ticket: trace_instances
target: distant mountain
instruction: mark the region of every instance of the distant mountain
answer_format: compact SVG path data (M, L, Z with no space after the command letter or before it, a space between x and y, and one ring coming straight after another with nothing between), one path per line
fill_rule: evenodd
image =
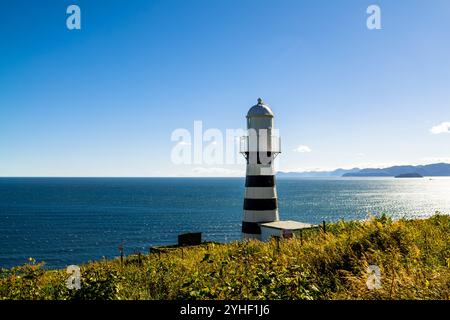
M344 174L357 172L361 170L358 168L354 168L352 169L337 169L333 171L319 171L297 172L278 172L277 177L304 177L302 178L309 177L342 177Z
M304 178L313 177L393 177L401 175L407 175L414 174L422 176L450 176L450 164L444 163L439 163L435 164L414 166L410 165L402 166L396 166L385 168L371 168L361 169L357 168L349 169L339 169L332 171L319 171L297 172L278 172L277 177L283 178L288 177L300 177Z
M423 178L423 176L417 173L404 173L406 174L401 174L394 177L396 178Z
M450 176L450 164L442 163L435 164L414 166L406 165L408 166L395 166L387 168L380 169L374 168L369 168L360 170L356 172L351 172L343 174L343 177L393 177L406 174L410 174L414 173L423 176Z

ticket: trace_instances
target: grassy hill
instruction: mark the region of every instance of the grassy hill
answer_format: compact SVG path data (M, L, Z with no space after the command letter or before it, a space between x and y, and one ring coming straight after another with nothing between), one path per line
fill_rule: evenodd
M387 217L375 218L366 222L340 222L328 226L326 234L320 230L308 232L302 240L294 239L263 243L254 241L225 244L207 244L196 247L167 249L167 252L127 257L122 265L119 259L93 262L81 266L81 290L68 290L65 284L68 276L65 270L44 270L40 264L31 259L29 264L0 272L0 299L450 299L450 216L436 215L426 220L392 221ZM381 273L381 288L369 290L366 284L368 277L367 269L368 265L377 265Z

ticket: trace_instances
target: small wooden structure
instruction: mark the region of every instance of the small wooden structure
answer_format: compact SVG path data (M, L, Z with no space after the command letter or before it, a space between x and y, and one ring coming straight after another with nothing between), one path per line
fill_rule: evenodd
M287 220L285 221L279 221L264 223L260 225L261 229L261 241L269 241L271 237L277 237L286 239L296 237L302 238L302 230L306 229L310 229L319 227L320 226L294 221Z
M191 233L179 234L178 237L178 246L185 246L200 245L202 242L202 233L200 232L194 232L196 233Z

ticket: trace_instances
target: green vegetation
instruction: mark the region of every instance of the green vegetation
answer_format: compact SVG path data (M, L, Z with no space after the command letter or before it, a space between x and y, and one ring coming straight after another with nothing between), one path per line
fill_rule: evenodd
M438 214L426 220L392 221L385 216L365 222L340 222L327 226L327 234L320 230L310 230L303 238L262 243L257 241L237 242L229 244L210 244L194 247L168 249L166 253L126 257L122 266L119 259L94 262L81 266L81 290L67 290L65 283L68 276L65 270L43 270L41 265L32 260L27 265L0 272L0 299L450 299L450 217ZM381 288L369 290L366 284L368 276L367 269L368 265L377 265L381 272Z

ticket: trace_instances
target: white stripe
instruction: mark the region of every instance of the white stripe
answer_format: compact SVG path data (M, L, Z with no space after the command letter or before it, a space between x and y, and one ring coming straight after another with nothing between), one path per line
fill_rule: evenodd
M244 214L243 219L244 222L267 222L278 221L279 219L278 209L274 209L276 210L253 211L249 210L244 210Z
M276 189L275 187L247 187L245 190L245 198L250 199L266 199L277 198L277 194Z
M274 175L275 173L274 169L272 165L252 164L248 164L246 170L246 175Z

